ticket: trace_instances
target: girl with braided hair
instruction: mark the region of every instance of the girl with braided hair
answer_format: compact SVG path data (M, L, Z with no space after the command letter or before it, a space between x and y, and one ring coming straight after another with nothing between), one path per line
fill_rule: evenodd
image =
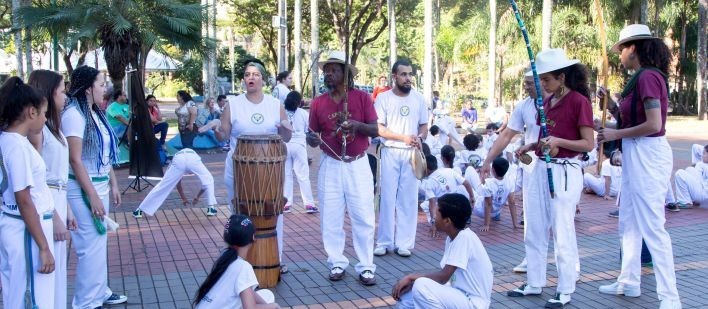
M69 178L67 186L67 199L77 222L77 229L71 232L78 260L76 271L75 291L72 303L74 308L96 308L106 304L118 304L128 301L126 296L114 294L108 286L107 269L107 239L104 218L110 209L109 196L113 199L114 206L119 206L121 202L120 194L112 167L118 156L117 139L107 120L104 112L98 106L106 90L104 77L96 69L86 66L81 66L74 70L71 76L71 87L68 92L69 102L61 117L61 129L67 140L69 151Z

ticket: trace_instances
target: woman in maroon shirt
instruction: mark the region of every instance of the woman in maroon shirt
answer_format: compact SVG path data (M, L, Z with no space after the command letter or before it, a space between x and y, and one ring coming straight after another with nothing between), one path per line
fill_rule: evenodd
M591 151L594 145L592 109L589 99L588 78L587 68L576 60L568 60L563 49L551 49L540 52L535 59L543 90L552 95L543 100L549 136L529 145L525 145L517 151L518 155L535 150L539 158L530 176L531 181L525 201L525 245L527 261L527 282L506 294L511 297L520 297L541 294L546 282L546 274L549 228L553 234L558 280L556 295L546 303L546 308L561 308L571 300L570 294L574 292L578 274L576 268L579 264L578 252L574 224L575 206L579 201L583 184L582 171L577 157L579 153ZM550 194L547 169L551 169L553 178L554 198ZM550 149L551 163L543 161L541 151L546 148Z
M598 133L598 140L602 142L621 139L623 169L619 216L619 225L623 255L621 272L616 283L599 287L601 293L634 297L640 296L640 282L641 272L640 255L643 237L652 255L656 277L658 298L661 299L661 309L682 308L677 290L671 239L664 227L665 220L664 199L669 188L673 162L671 149L664 135L668 103L668 95L666 75L671 57L668 47L659 39L652 36L649 28L645 25L636 24L625 27L620 33L620 40L611 48L620 54L620 59L624 67L634 73L622 92L619 108L615 105L611 108L619 122L618 128L599 128Z

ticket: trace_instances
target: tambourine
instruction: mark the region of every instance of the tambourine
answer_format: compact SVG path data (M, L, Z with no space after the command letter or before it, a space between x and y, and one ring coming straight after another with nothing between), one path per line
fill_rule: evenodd
M427 162L424 155L422 151L416 148L414 148L412 152L411 158L411 162L413 170L415 177L419 180L423 179L427 170Z

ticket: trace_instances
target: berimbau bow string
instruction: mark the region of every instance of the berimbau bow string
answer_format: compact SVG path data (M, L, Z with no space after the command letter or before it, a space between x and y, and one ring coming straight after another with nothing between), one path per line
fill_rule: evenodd
M520 28L527 48L527 52L529 57L537 95L536 100L536 104L540 120L541 134L542 138L548 137L548 132L546 122L546 118L539 78L536 68L534 54L532 50L526 27L521 17L515 0L509 0ZM551 160L550 155L550 148L543 147L543 154L544 160L547 164L547 172L550 195L553 199L555 195L552 171L550 165Z

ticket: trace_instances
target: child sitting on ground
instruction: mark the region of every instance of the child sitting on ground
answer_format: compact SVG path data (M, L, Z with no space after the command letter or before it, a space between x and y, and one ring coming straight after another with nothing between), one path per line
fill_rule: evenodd
M245 258L255 239L255 228L251 220L246 216L238 214L231 216L225 225L223 239L229 245L216 261L211 271L199 288L193 303L195 309L220 309L224 308L241 309L260 309L281 308L278 304L274 303L274 294L269 290L253 290L259 285L252 266Z
M502 207L508 202L510 212L514 229L517 229L517 217L515 203L513 197L515 183L514 179L509 178L505 178L510 165L506 158L498 157L492 162L492 174L493 178L489 178L475 191L478 197L473 210L474 215L484 219L484 223L480 230L484 232L488 231L490 226L491 220L500 221L501 211Z
M462 194L445 194L438 199L439 206L435 212L434 226L438 230L448 235L443 256L440 262L441 270L425 274L410 274L405 276L394 285L392 292L392 297L397 300L399 309L418 308L465 308L486 309L490 306L493 277L493 268L488 255L481 241L473 231L465 227L471 213L468 200ZM449 280L451 285L445 285Z
M695 163L695 166L680 170L675 173L676 199L676 204L678 208L682 209L708 204L708 145L704 145L701 161Z
M465 150L460 151L458 156L456 156L455 165L460 167L461 170L464 171L469 167L476 169L481 168L481 164L485 160L487 153L484 148L480 147L481 137L475 134L471 133L466 135L463 139L463 143L465 147Z
M611 153L604 151L603 158L604 158L600 173L600 177L596 177L590 173L583 173L585 192L591 194L595 194L608 200L612 197L616 197L619 192L622 179L621 157L616 158L615 160L620 160L619 165L611 164L610 159Z
M487 153L488 152L489 152L492 146L496 140L498 136L495 131L499 129L498 128L495 124L491 123L488 123L486 127L486 135L484 138L483 147Z
M421 188L424 192L425 200L420 206L426 214L429 224L435 213L436 199L445 194L455 192L459 186L463 186L470 197L474 200L474 192L470 183L459 174L449 167L438 168L437 158L429 154L426 158L427 170L426 175L421 184ZM449 164L454 158L454 150L451 146L447 145L443 148L443 161ZM452 153L452 159L450 156L450 150Z

